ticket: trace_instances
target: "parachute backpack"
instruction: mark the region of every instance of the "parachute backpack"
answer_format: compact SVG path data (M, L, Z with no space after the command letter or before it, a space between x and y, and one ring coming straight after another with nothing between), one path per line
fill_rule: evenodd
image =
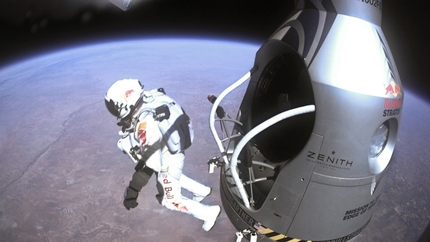
M170 153L174 154L182 152L191 146L194 136L191 120L182 107L171 98L165 94L163 87L158 89L143 93L143 107L142 111L148 111L149 108L153 114L154 119L158 122L158 126L163 136L163 139L166 143ZM145 95L149 93L149 97Z

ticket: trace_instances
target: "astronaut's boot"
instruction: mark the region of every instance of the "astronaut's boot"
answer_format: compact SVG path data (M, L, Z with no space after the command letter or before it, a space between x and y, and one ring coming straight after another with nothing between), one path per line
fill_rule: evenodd
M211 188L200 183L190 178L183 174L182 173L179 180L181 187L193 193L193 200L199 202L201 201L207 196L211 193Z
M209 231L215 224L216 220L218 217L221 211L221 210L220 206L216 205L214 206L210 206L208 210L209 210L207 214L207 218L208 219L204 220L204 225L203 223L202 227L205 231Z
M212 206L202 204L198 202L191 200L187 200L188 206L188 213L193 215L195 217L204 221L202 227L205 231L209 231L214 225L221 211L221 210L220 206L216 205Z

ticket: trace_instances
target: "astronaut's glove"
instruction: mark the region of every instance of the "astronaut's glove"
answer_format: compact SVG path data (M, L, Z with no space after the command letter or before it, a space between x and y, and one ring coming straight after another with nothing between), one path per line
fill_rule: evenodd
M124 199L123 203L126 209L129 210L131 209L129 208L133 208L137 207L138 203L137 202L137 198L139 193L140 192L130 186L126 188L124 192Z

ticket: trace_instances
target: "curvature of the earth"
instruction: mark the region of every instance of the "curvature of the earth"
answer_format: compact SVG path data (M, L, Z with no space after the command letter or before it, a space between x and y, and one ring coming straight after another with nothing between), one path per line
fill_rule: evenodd
M208 94L218 94L252 67L255 53L260 48L257 44L199 39L160 39L154 38L93 44L50 53L40 56L29 58L0 69L0 241L196 241L236 241L235 230L223 212L211 232L206 232L201 229L202 222L188 215L168 211L156 202L155 178L144 189L139 198L139 207L128 212L122 205L122 193L132 176L134 164L116 148L118 128L114 119L105 108L103 97L107 89L114 81L124 78L138 78L149 89L161 87L181 104L192 119L195 132L195 142L188 151L184 173L214 188L212 195L205 199L203 203L220 205L218 172L208 175L206 161L219 153L209 131L208 121L211 105L206 99ZM397 241L399 237L406 241L415 241L427 225L430 218L430 189L429 141L430 133L428 121L430 106L407 91L399 138L385 188L373 220L356 241ZM225 107L229 108L234 116L243 88L238 93L228 98Z

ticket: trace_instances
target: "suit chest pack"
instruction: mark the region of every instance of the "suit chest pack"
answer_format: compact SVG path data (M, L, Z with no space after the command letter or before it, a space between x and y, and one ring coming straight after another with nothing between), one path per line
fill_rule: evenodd
M170 153L175 154L183 151L190 147L193 141L194 135L191 121L189 117L181 107L180 105L176 103L173 99L166 95L163 88L158 88L160 89L150 91L144 93L144 101L140 114L146 112L150 111L153 115L154 120L158 121L158 126L163 136L163 139L166 143Z

